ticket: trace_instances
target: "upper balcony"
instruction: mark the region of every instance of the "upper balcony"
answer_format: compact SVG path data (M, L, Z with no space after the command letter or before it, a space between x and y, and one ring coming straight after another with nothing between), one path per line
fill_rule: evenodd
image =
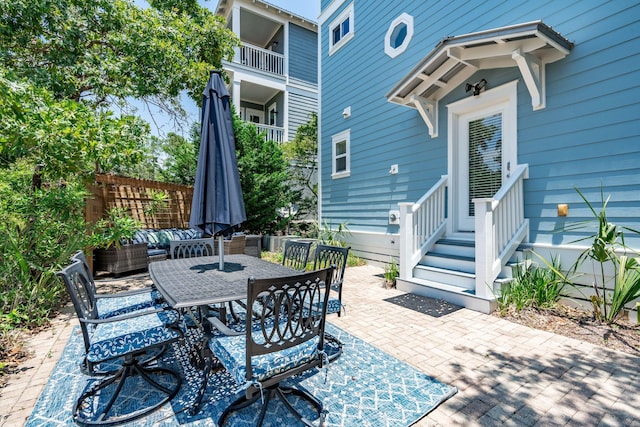
M285 59L283 54L264 49L247 43L243 43L239 50L239 54L234 58L234 62L239 63L248 67L277 75L284 76L284 63Z

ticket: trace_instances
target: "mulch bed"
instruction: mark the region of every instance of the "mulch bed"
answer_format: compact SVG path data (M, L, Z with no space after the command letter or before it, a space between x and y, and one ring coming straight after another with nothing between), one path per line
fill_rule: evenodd
M507 320L533 328L547 331L611 349L635 355L640 357L640 325L630 323L626 318L622 318L610 325L595 319L592 313L559 304L556 308L543 310L532 308L524 309L519 312L512 310L502 315L497 311L493 314Z

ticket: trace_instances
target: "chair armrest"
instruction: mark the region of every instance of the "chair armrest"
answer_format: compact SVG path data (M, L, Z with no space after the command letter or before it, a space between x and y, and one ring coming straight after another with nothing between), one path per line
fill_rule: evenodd
M140 317L152 314L159 313L167 311L173 311L179 316L181 315L178 311L167 306L163 308L149 309L144 309L140 310L130 313L112 317L104 319L79 319L81 323L94 324L104 324L123 321L129 319Z
M236 336L243 335L246 333L244 332L239 332L231 329L225 325L224 324L218 317L208 317L207 319L212 326L218 330L223 334L227 336Z
M119 292L112 294L95 294L95 297L99 299L102 298L117 298L135 295L146 293L155 290L155 288L151 287L131 290Z

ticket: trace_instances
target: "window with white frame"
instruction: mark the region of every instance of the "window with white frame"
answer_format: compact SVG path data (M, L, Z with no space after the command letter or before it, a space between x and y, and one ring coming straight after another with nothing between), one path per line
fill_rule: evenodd
M337 18L333 20L329 26L329 55L331 55L354 37L354 7L352 2Z
M390 25L385 37L385 44L384 48L385 52L389 57L394 58L404 52L407 48L410 42L414 32L413 23L413 16L403 13L395 19Z
M332 178L340 178L350 176L350 130L347 130L332 136Z

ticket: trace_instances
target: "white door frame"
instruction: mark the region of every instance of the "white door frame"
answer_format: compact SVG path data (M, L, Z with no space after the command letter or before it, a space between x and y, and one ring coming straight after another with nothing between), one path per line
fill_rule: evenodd
M469 171L461 170L461 164L468 164L468 158L464 158L468 150L458 148L461 143L468 148L468 134L460 127L467 124L469 120L498 112L502 113L503 136L502 145L502 165L503 181L507 178L517 163L517 80L486 91L477 96L471 96L447 105L448 111L448 173L449 181L447 234L452 235L461 232L473 231L473 225L461 218L461 194L468 194L467 181L460 177Z
M265 123L264 118L264 113L263 111L247 107L242 107L241 110L241 116L242 120L247 121L251 121L250 118L251 115L256 116L260 119L258 123L263 124Z
M273 102L268 108L267 112L267 116L265 120L265 123L272 126L277 126L277 106L276 102ZM272 113L275 113L273 117L274 119L274 123L271 123Z

